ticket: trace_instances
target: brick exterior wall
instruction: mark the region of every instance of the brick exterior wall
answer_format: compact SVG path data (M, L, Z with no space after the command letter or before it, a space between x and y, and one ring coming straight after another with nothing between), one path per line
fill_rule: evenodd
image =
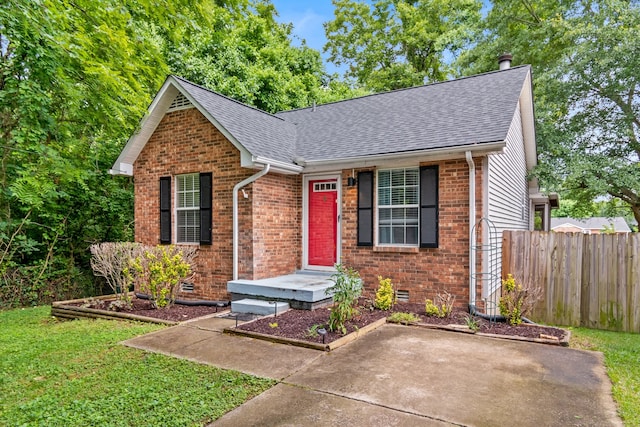
M455 304L459 307L466 307L469 296L468 288L469 278L469 219L468 210L469 202L468 189L469 169L465 160L439 162L439 248L357 247L356 225L357 221L357 187L346 187L347 179L352 173L351 169L342 172L343 199L342 204L342 262L359 271L368 292L374 292L378 285L378 276L390 277L396 289L409 291L410 302L422 303L426 298L433 299L437 293L445 290L456 296ZM482 162L476 159L476 197L477 219L481 219L482 195ZM480 266L481 256L479 252L478 261Z
M227 281L231 280L233 268L232 227L232 192L234 185L257 172L240 166L240 152L197 110L193 108L167 113L142 151L134 164L135 202L135 241L151 245L159 244L159 178L165 176L172 176L172 189L175 189L175 175L205 172L213 172L213 210L212 245L199 245L194 292L179 293L179 298L208 299L214 300L230 298L226 289ZM254 279L293 272L300 264L300 178L270 173L245 188L248 198L239 195L239 228L240 232L239 253L239 278ZM175 209L175 191L172 191L172 209ZM282 257L271 264L266 258ZM175 224L175 212L172 212L172 224ZM171 241L175 242L175 231Z
M272 174L268 174L253 184L253 273L253 278L258 279L293 273L301 268L302 222L302 181L301 176L292 176Z

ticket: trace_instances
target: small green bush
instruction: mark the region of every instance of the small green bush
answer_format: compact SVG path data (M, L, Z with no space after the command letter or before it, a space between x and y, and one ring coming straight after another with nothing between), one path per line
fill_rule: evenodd
M362 282L358 272L351 268L339 264L335 264L336 273L332 275L331 279L335 284L326 290L326 293L333 296L334 304L331 309L328 326L330 331L341 331L344 335L347 332L345 322L349 320L358 313L356 306L358 299L362 292Z
M467 327L474 333L478 331L480 327L478 320L473 316L469 314L465 316L465 322Z
M452 314L453 310L453 305L455 300L455 296L446 291L442 293L437 293L434 300L428 299L425 300L425 311L427 316L444 318L448 317Z
M412 313L402 312L397 312L390 315L387 319L388 322L393 323L397 323L407 325L418 323L421 320L418 316Z
M381 310L389 310L393 306L394 300L394 294L393 285L390 278L383 279L382 276L378 276L379 284L378 290L376 291L375 302L375 307Z
M519 325L522 321L522 309L525 297L526 297L526 292L521 285L516 283L515 279L510 273L506 279L502 281L503 289L502 288L503 294L499 301L499 308L500 312L507 320L510 325Z
M174 301L180 283L187 278L191 271L191 261L195 255L195 248L189 247L178 247L171 245L167 246L146 247L142 255L138 256L130 262L130 267L124 271L133 280L138 283L142 292L148 293L155 308L162 308L169 307Z

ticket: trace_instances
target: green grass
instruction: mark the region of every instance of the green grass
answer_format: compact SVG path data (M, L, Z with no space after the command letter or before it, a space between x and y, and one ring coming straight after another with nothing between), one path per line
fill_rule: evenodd
M55 426L198 426L211 421L273 385L273 381L124 347L118 343L122 340L163 328L161 326L141 323L100 320L57 321L49 316L50 306L0 312L0 425Z
M584 349L600 351L604 354L606 368L613 385L613 396L618 405L620 415L626 426L640 426L640 334L625 333L604 331L581 328L573 328L571 346Z

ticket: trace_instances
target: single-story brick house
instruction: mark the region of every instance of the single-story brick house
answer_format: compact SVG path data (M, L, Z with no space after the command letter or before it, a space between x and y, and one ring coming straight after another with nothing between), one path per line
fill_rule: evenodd
M479 272L498 268L496 261L474 249L487 235L474 237L473 224L487 217L499 232L505 229L533 229L536 214L548 230L549 199L538 191L537 182L526 178L537 162L530 66L509 67L508 62L497 71L454 80L272 114L254 108L175 76L169 76L153 101L137 132L131 137L110 172L135 178L135 240L147 244L186 244L199 246L197 273L192 289L179 295L183 298L228 299L227 282L234 279L260 279L307 270L331 270L337 261L359 270L367 288L375 289L378 276L390 277L404 298L420 303L443 289L457 296L459 306L496 292L500 280L488 286L473 280Z

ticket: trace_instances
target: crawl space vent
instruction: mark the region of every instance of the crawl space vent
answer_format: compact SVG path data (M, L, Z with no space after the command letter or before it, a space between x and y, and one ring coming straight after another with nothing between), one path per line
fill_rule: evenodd
M409 291L405 290L397 290L396 293L396 298L398 302L409 302Z
M192 283L186 282L182 282L181 285L181 291L184 292L193 292L194 290L194 284Z
M182 93L178 93L171 104L168 110L168 111L172 111L189 108L193 106L192 105L191 103Z

